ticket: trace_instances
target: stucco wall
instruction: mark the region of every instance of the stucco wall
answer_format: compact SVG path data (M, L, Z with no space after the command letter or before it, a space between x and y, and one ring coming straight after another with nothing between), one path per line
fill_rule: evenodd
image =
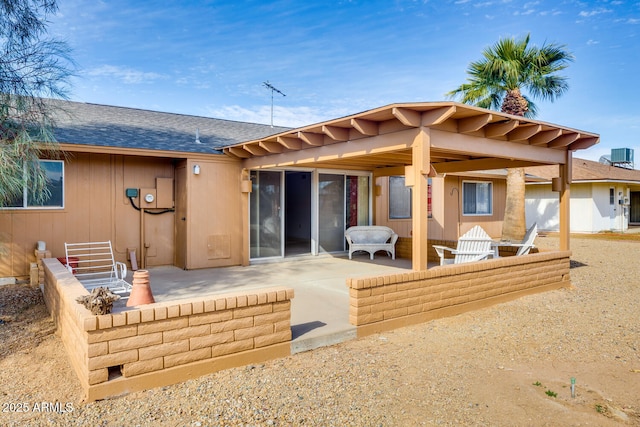
M628 218L625 214L624 207L617 204L618 192L628 193L628 186L622 184L602 183L578 183L571 184L570 216L571 232L582 233L594 233L613 230L619 231L628 229ZM526 188L526 217L527 227L531 226L536 221L540 231L559 231L559 206L558 193L551 191L551 184L528 184ZM610 188L614 188L616 199L616 204L612 213L611 209L609 195Z

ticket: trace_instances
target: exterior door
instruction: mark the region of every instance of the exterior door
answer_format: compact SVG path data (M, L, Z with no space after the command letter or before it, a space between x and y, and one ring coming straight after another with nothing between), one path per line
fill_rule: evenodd
M609 196L610 204L610 229L615 231L616 227L616 205L615 188L610 188Z
M188 269L187 260L187 188L187 180L186 167L182 166L176 168L175 172L176 176L176 196L175 205L176 209L175 222L176 237L175 256L174 262L177 267L184 269Z
M640 192L630 192L630 215L629 222L635 224L640 223Z

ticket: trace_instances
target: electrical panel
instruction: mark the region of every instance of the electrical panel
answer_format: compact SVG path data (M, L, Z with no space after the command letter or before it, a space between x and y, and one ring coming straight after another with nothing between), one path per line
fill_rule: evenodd
M156 202L156 208L170 209L174 208L173 185L173 178L156 178L156 191L157 195Z

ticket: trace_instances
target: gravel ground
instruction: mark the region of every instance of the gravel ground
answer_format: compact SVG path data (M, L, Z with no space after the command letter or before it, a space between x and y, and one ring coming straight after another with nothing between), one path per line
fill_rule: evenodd
M0 425L66 425L116 426L125 425L225 426L461 426L590 426L640 425L640 266L637 261L640 242L574 238L571 276L574 287L530 296L497 306L336 345L261 364L227 370L179 384L87 404L80 402L82 393L38 292L26 286L4 286L0 290ZM558 247L557 237L539 237L535 243L541 247ZM575 397L571 396L570 378L576 378Z

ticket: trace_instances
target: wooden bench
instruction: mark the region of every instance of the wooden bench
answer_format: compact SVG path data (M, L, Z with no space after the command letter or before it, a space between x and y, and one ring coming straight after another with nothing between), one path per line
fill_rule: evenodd
M367 251L370 255L370 259L373 260L375 252L383 250L395 260L395 246L398 236L391 228L384 226L352 226L345 231L345 237L349 246L349 259L352 259L353 252L360 251Z
M87 290L90 291L98 287L107 287L114 293L119 294L130 293L132 285L126 282L127 268L124 263L115 261L113 254L112 246L110 241L103 242L65 243L65 265Z

